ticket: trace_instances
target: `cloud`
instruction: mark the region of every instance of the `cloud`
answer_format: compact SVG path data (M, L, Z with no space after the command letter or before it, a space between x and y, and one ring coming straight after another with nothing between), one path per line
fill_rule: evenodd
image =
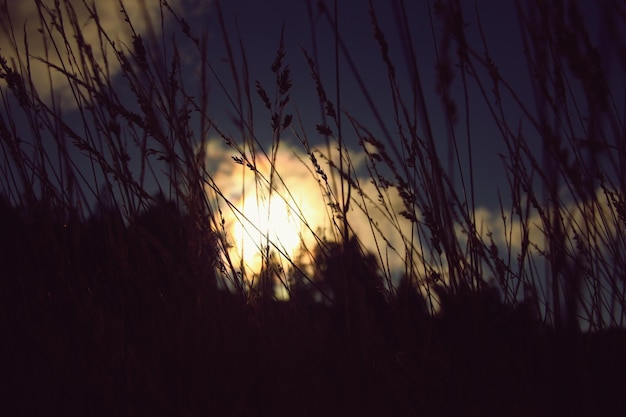
M241 158L241 154L234 149L228 147L218 140L210 140L207 146L207 156L212 175L213 189L207 190L222 210L227 238L232 246L229 254L236 264L243 261L250 272L258 272L261 262L260 252L270 238L273 251L278 251L291 258L301 243L310 248L314 246L317 237L321 237L330 232L332 227L332 215L324 189L315 175L307 155L286 145L277 151L273 171L270 157L259 153L254 157L248 156L247 161L236 162L233 158ZM270 192L270 180L272 185Z
M331 146L331 158L327 158L327 148L311 149L317 160L317 168L302 147L289 145L285 140L275 156L274 190L268 204L269 189L268 184L271 173L269 159L258 151L253 163L255 171L246 165L253 157L243 160L241 152L226 146L223 141L214 139L207 142L207 163L213 187L206 192L221 210L224 222L225 237L230 245L228 255L237 270L243 264L246 278L251 279L261 270L262 258L261 251L269 239L273 244L272 249L281 255L277 259L285 269L290 265L289 258L304 262L304 270L311 276L311 271L306 266L312 259L297 250L303 246L311 251L320 239L338 240L341 233L338 213L329 203L337 201L340 185L333 186L329 159L338 167L339 157L336 144ZM351 200L347 216L352 234L357 236L364 249L375 256L384 276L395 281L405 272L408 264L412 264L413 271L422 278L436 270L444 280L447 274L434 264L426 266L424 260L432 261L413 237L416 225L398 213L406 208L396 188L380 188L364 171L366 156L363 151L351 149L345 155L344 167L349 160L355 173L351 177L355 183L350 192ZM266 226L267 221L279 227L276 231ZM344 191L348 190L348 184L344 182ZM279 293L283 286L277 286Z
M217 140L210 140L207 146L207 156L214 188L207 191L218 202L224 217L224 224L231 246L229 254L236 264L243 260L249 272L258 272L261 262L259 251L267 242L268 237L273 244L273 249L293 259L302 246L311 251L320 239L338 240L340 225L339 212L330 204L337 201L328 160L323 155L327 152L313 149L318 166L314 166L310 156L301 148L284 144L275 155L274 173L272 174L271 156L264 155L257 151L256 157L237 162L232 158L242 158L240 153ZM347 215L352 231L358 236L366 250L381 256L387 269L399 270L404 263L403 254L403 233L410 229L410 223L405 219L391 219L374 197L374 186L367 177L355 177L363 192L363 198L355 191L351 192L353 200ZM362 165L365 154L357 151L348 151L348 157L357 172ZM390 189L385 198L385 203L395 207L402 203L396 191ZM331 158L338 165L338 153L335 149ZM270 194L269 183L273 174L273 188ZM248 161L254 168L247 166Z
M565 198L561 203L561 221L564 232L568 239L573 239L575 234L582 236L588 236L599 233L607 239L616 234L616 212L605 190L599 187L595 191L595 195L587 201L575 201ZM482 230L481 235L485 238L487 231L492 232L495 243L503 245L510 241L512 250L517 251L521 250L523 224L517 215L511 222L510 211L504 211L507 218L507 227L505 228L501 213L491 211L485 208L479 208L476 212L477 223ZM529 240L535 243L540 251L545 249L543 242L546 232L546 227L538 211L533 209L525 222L528 226L529 232ZM544 206L544 212L548 212Z
M292 260L300 243L311 249L320 237L336 239L339 234L337 215L329 203L336 201L325 148L313 151L321 171L317 172L309 156L299 147L284 143L275 156L274 189L270 197L268 182L271 175L271 165L267 157L258 152L253 164L251 157L237 161L232 158L242 158L241 153L225 146L221 140L210 140L207 147L208 163L214 185L222 194L215 198L223 212L227 237L232 246L228 254L237 266L242 260L250 274L258 271L262 258L259 252L266 244L268 237L276 250ZM402 199L394 187L383 188L363 172L365 156L363 151L351 150L347 154L357 174L352 175L351 201L347 215L352 232L358 237L365 250L375 255L385 275L396 281L411 266L420 281L436 272L444 283L449 279L445 254L440 256L431 247L421 213L416 213L418 223L413 223L398 213L405 209ZM518 271L517 258L525 250L527 255L523 268L535 278L542 274L545 255L547 250L545 228L537 209L531 206L523 223L508 207L504 208L505 221L500 210L481 207L476 209L475 216L478 234L487 247L493 241L503 262L510 260L512 271ZM565 249L570 259L574 260L581 245L608 259L607 254L620 235L617 211L604 189L599 188L589 201L582 202L564 198L562 210ZM456 237L462 251L467 241L467 234L462 231L463 227L457 223ZM263 223L278 225L280 231L274 231ZM334 150L333 160L336 165L338 156ZM328 185L322 180L325 174L328 178ZM256 171L246 165L249 161ZM344 191L349 188L344 182ZM529 243L524 249L524 240ZM244 242L244 235L250 240ZM531 271L527 268L540 268Z
M54 69L49 69L48 65L33 58L37 58L49 61L52 65L63 68L83 80L92 80L95 69L80 60L88 55L85 47L79 47L78 39L83 39L85 45L89 45L95 61L102 71L114 77L120 71L120 65L112 49L101 36L106 33L118 48L132 46L132 33L129 24L125 21L118 1L112 0L93 2L85 2L81 0L62 0L56 10L54 0L41 0L40 7L33 1L6 1L7 13L0 14L0 53L6 58L10 65L22 66L22 75L27 73L27 50L30 57L30 75L35 88L42 99L46 102L50 100L52 92L70 105L75 105L67 76ZM133 26L138 34L143 34L153 31L157 35L161 27L161 2L158 0L124 1L124 7ZM170 0L169 4L174 8L183 0ZM98 17L102 30L99 29L94 16L94 12ZM101 48L101 39L105 46ZM96 9L90 10L92 4Z

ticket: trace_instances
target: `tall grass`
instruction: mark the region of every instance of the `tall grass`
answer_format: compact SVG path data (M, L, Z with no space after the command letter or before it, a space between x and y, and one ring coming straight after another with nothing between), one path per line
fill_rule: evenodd
M437 127L412 32L410 16L397 1L399 38L393 42L377 19L377 2L369 5L372 32L389 87L390 109L377 106L354 60L336 11L322 3L317 12L331 31L337 63L333 81L323 77L316 46L297 57L286 55L284 29L270 63L274 85L255 80L257 68L248 68L244 39L231 33L218 1L214 9L230 67L229 80L214 65L207 36L200 36L166 0L159 3L159 14L144 12L142 34L121 1L126 35L107 32L95 3L65 0L34 3L35 18L26 25L15 20L12 2L0 5L3 42L0 52L1 221L3 233L0 293L3 333L9 343L3 353L12 400L6 403L11 415L55 414L202 415L328 414L385 413L395 415L605 413L619 405L623 369L625 193L623 97L615 96L624 80L609 77L609 57L617 73L626 71L625 45L620 34L625 9L615 1L601 4L605 30L614 36L610 44L594 46L576 1L516 4L531 92L520 91L498 68L478 13L453 0L435 2L430 6L437 84L444 124ZM251 270L233 249L232 220L257 229L216 174L212 151L226 147L242 179L238 194L268 200L277 195L302 224L300 253L294 255L262 229L260 269ZM479 161L473 140L473 106L485 106L495 131L508 188L492 191L500 201L498 222L483 216L474 172ZM327 228L311 223L280 165L281 153L292 145L318 186ZM345 63L373 115L372 124L342 106L340 61ZM320 119L311 125L298 114L298 99L319 101ZM210 85L235 119L232 125L212 115ZM292 97L294 84L306 78L315 86L315 96ZM310 74L293 74L288 62L303 59ZM86 20L95 28L90 44L84 35ZM259 110L270 116L259 128ZM190 81L188 58L196 64Z

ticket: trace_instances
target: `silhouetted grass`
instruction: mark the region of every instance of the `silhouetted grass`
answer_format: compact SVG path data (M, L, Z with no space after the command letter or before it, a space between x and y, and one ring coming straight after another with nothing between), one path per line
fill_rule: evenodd
M387 72L393 114L387 121L373 102L343 40L334 13L322 5L316 12L330 24L338 54L348 65L374 115L374 127L342 107L339 86L327 89L312 50L299 57L286 57L283 31L271 69L276 85L253 82L242 39L235 46L217 2L216 11L231 66L231 80L220 79L207 53L207 43L164 1L159 8L175 25L172 45L138 34L123 6L131 41L124 45L100 27L97 46L85 43L80 15L99 23L99 14L87 4L65 0L52 4L35 2L44 46L42 57L28 54L30 37L12 20L8 1L2 5L1 27L11 49L0 52L1 99L0 300L3 382L9 387L1 404L5 415L587 415L618 415L625 410L620 397L625 390L624 273L624 123L597 48L591 42L575 1L517 5L535 107L501 75L477 20L482 45L471 45L466 39L465 10L459 1L437 1L431 9L443 32L436 35L438 85L453 163L445 167L420 75L406 12L396 22L405 45L404 62L396 63L374 8L370 3L373 39ZM232 257L226 214L244 215L217 181L209 160L209 136L218 138L234 152L232 163L254 178L254 189L242 189L242 195L280 196L315 240L303 241L299 256L291 256L267 236L260 248L263 261L260 271L251 271ZM501 201L499 230L485 231L476 200L469 91L479 91L506 150L501 158L510 188L496 191ZM298 139L326 207L330 231L308 223L277 162L287 131ZM293 108L291 59L303 59L308 66L322 114L319 123L308 127ZM220 87L234 114L234 128L220 125L209 110L209 80ZM605 2L607 31L617 34L625 12L617 2ZM256 101L269 113L271 144L257 136ZM356 138L365 157L366 177L357 172L347 138ZM183 54L200 62L191 86L182 60ZM353 212L364 216L372 236L357 235ZM626 69L623 40L614 41L618 69ZM66 87L43 92L40 78L66 83ZM409 67L410 86L395 75L399 64ZM401 272L392 265L390 254L402 260ZM44 74L31 71L36 62L44 64ZM326 152L316 147L315 135L325 142ZM401 247L392 241L391 232L401 235ZM279 301L279 287L290 297ZM165 21L153 23L170 31Z

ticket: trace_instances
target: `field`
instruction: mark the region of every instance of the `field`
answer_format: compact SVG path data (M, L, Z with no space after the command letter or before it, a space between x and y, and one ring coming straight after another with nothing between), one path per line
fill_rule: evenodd
M574 1L515 2L527 80L501 73L475 9L453 0L428 2L436 52L434 87L424 83L420 48L413 42L411 13L400 13L394 22L400 38L389 36L379 20L379 2L369 4L371 44L390 103L372 99L381 86L355 64L331 1L313 13L328 26L324 54L336 57L336 66L324 66L317 45L295 57L285 53L290 33L283 29L270 63L271 83L256 77L260 69L248 67L247 50L217 1L212 7L218 41L184 19L175 2L160 1L153 9L139 7L140 2L100 7L77 0L32 2L32 14L6 0L0 4L0 302L2 415L332 416L359 415L425 416L464 415L624 415L626 384L626 238L626 132L625 128L626 8L616 0L596 6L604 25L588 27L585 4ZM341 83L353 82L372 116L351 111ZM501 165L502 188L484 190L481 166ZM210 52L217 41L228 58L221 73ZM314 87L303 97L300 81L305 78ZM106 15L117 12L116 26L106 26ZM492 139L486 142L475 135L476 125ZM481 202L486 193L494 204L490 211ZM317 109L315 117L299 109Z

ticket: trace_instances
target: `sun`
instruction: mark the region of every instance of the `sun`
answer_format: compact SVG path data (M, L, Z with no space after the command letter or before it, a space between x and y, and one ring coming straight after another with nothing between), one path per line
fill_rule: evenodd
M301 263L309 263L310 253L320 241L332 237L333 229L333 213L328 203L328 194L314 173L316 168L307 163L308 154L302 154L291 148L280 149L271 163L264 157L256 155L254 172L249 173L249 167L233 163L233 157L237 162L238 154L227 148L219 141L210 141L207 150L209 161L215 167L214 182L219 192L209 186L206 191L215 197L220 212L225 241L228 246L228 263L234 267L236 273L242 273L248 280L261 272L268 249L286 271L296 258Z
M304 224L297 215L298 208L291 206L281 195L273 194L269 199L254 195L248 195L242 199L239 209L240 219L234 223L232 233L234 240L234 249L239 257L243 262L247 270L256 273L262 268L263 254L268 246L271 251L292 260L302 242Z

